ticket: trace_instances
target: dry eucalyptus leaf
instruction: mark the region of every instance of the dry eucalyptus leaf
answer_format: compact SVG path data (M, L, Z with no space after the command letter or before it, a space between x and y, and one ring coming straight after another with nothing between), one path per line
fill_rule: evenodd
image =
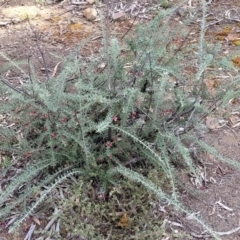
M34 217L32 219L36 224L40 226L41 224L40 220L38 218Z
M205 82L206 86L209 91L209 92L214 93L217 87L218 88L220 84L220 81L217 79L206 79Z
M231 60L234 66L236 67L240 67L240 56L237 56L232 59Z
M118 226L123 227L121 228L129 227L131 223L131 221L129 217L128 218L126 211L120 219L117 225Z
M234 128L240 125L240 116L238 112L235 112L231 113L230 119L229 117L231 127Z
M240 39L236 39L231 42L236 46L239 46L240 44Z

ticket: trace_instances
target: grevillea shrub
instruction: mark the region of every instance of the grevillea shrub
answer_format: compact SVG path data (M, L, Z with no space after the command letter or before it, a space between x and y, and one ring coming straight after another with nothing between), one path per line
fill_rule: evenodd
M87 181L94 179L100 183L103 189L118 183L122 175L135 182L139 182L158 197L165 200L181 211L188 213L178 199L178 187L176 183L176 158L193 176L197 175L194 162L191 156L190 144L207 149L207 146L194 135L203 116L209 112L209 106L219 99L226 101L233 96L232 86L228 89L218 89L214 95L209 94L204 81L204 75L209 65L224 66L224 61L214 59L218 49L214 48L211 54L206 52L205 31L205 16L206 6L203 2L203 14L198 44L187 44L190 31L181 23L173 29L169 27L169 21L178 7L161 11L150 23L138 27L134 36L125 38L121 41L116 38L104 38L102 49L87 60L79 55L79 49L62 61L60 74L48 75L44 81L40 80L33 66L28 62L29 73L25 71L26 67L18 64L1 54L4 58L9 60L9 64L2 68L0 77L1 107L0 112L7 119L0 127L1 142L0 147L2 152L13 159L0 173L4 179L16 165L21 169L12 177L3 188L0 197L0 219L7 218L18 204L25 211L18 215L11 229L12 231L23 222L58 184L73 175L80 175ZM171 189L167 192L147 178L146 170L151 166L161 171L167 176ZM27 79L20 87L10 83L4 76L5 69L14 69ZM38 191L42 193L28 206L24 199L32 197ZM7 199L17 193L16 198L9 205ZM134 168L140 164L145 168L145 173ZM190 66L195 69L190 76L186 69ZM214 235L214 233L201 220L197 220ZM20 187L22 189L21 194L17 194Z

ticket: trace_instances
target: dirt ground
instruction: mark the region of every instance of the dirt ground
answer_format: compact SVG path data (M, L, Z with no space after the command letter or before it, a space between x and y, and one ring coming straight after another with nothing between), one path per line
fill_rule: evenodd
M102 38L102 18L100 14L95 21L89 21L83 17L83 9L92 6L84 1L80 4L74 4L70 1L47 1L48 4L39 4L35 1L25 0L0 0L0 51L12 59L18 62L30 60L35 67L39 76L46 77L46 70L54 74L59 70L58 64L63 61L65 56L75 49L79 43L84 42L81 53L86 58L99 50ZM186 175L180 174L181 180L185 185L181 194L182 202L191 210L196 213L217 232L221 232L222 239L231 240L240 240L240 171L221 162L210 154L197 156L202 164L201 172L206 186L199 188L194 185ZM207 39L211 43L217 43L221 40L222 46L222 53L229 57L240 53L240 47L234 45L230 40L226 40L227 35L220 34L227 26L231 26L232 32L240 38L240 0L213 0L209 2ZM238 104L229 106L224 114L216 120L221 122L222 126L213 127L205 132L202 137L208 144L215 147L223 156L240 161L240 131L239 127L240 115ZM126 19L117 19L109 23L114 35L119 37L123 36L132 24L135 8L132 13L128 12ZM190 232L194 239L209 239L208 235L191 220L178 216L186 232ZM194 1L188 1L188 6L192 7L192 13L187 12L183 7L176 15L176 19L188 18L190 14L197 14L198 4ZM24 80L24 76L12 71L2 72L6 78L19 84ZM140 1L137 8L155 9L157 1ZM136 19L136 24L145 21L149 21L156 12L150 11ZM6 233L0 232L0 240L14 238ZM118 2L113 2L111 6L112 11L121 7ZM101 6L97 5L103 14L107 7L103 1ZM7 60L0 56L0 66L4 66ZM238 73L226 73L225 80L229 78ZM192 40L197 37L197 33L191 36ZM216 35L224 37L216 40ZM203 124L207 123L204 118ZM195 189L188 191L184 189Z

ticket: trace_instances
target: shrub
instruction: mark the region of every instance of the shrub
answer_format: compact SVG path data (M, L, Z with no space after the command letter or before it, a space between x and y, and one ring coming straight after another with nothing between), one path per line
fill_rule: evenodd
M214 59L217 50L212 54L208 54L205 49L204 33L205 29L205 4L203 4L203 18L199 40L196 46L186 44L190 31L185 31L182 24L173 30L169 25L169 21L176 8L160 11L157 17L147 25L138 26L136 34L121 41L113 37L109 40L105 38L99 54L95 54L87 60L79 56L77 51L69 55L62 63L62 69L56 76L48 75L46 81L40 81L33 67L29 64L30 74L26 73L23 67L11 60L9 64L3 71L8 67L14 67L29 79L20 88L1 77L1 114L7 115L7 124L0 127L1 141L0 150L14 158L13 162L0 172L4 178L11 171L11 167L15 165L23 169L5 187L0 197L0 215L1 219L8 216L13 208L17 205L26 210L19 216L14 228L24 221L45 198L48 193L58 184L73 175L79 175L87 181L95 179L105 189L112 185L120 183L120 174L133 181L140 183L159 197L174 205L178 209L188 213L179 201L176 180L176 159L193 175L197 175L189 146L192 141L197 145L204 146L194 135L194 129L204 114L209 112L208 108L215 100L229 93L221 89L213 96L209 94L204 82L204 74L209 64L215 64ZM172 190L163 191L164 187L157 185L148 179L147 170L150 166L162 171L167 177ZM42 194L35 200L32 206L26 206L24 199L33 195L41 189ZM9 205L6 200L21 187L23 192ZM188 66L194 66L195 71L191 76L187 70ZM213 231L205 225L201 220L197 220L214 235ZM144 171L136 172L140 163ZM42 189L45 185L49 186L47 190Z

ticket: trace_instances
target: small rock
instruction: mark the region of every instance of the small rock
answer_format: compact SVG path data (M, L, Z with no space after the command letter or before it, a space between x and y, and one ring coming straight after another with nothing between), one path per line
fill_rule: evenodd
M215 118L210 116L207 116L206 119L206 125L210 130L214 130L218 128L219 128L219 123L218 119Z
M103 63L99 64L97 68L101 70L106 67L106 63L102 62Z
M95 0L87 0L87 3L92 4L96 3L95 2Z
M83 11L83 15L87 20L92 21L96 19L97 15L97 10L93 8L88 8Z

